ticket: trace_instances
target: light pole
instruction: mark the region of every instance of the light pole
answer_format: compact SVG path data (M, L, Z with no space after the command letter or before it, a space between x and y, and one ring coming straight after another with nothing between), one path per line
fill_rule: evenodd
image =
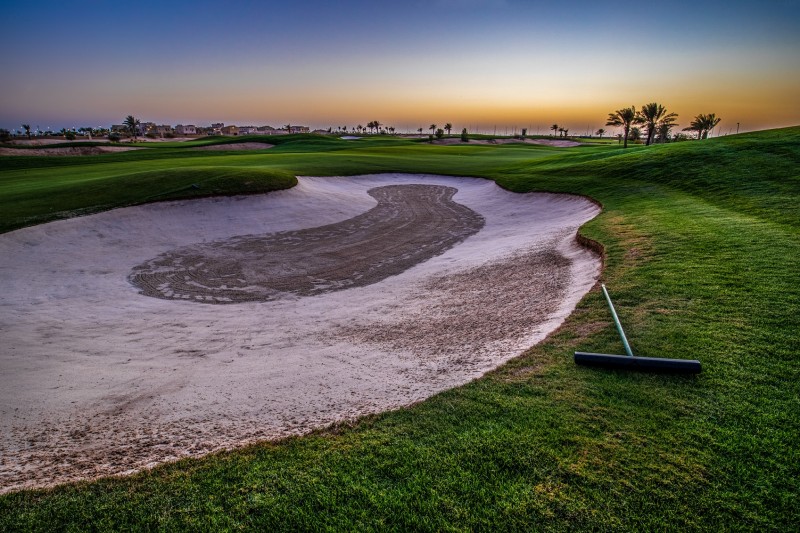
M739 131L739 122L737 122L737 132L736 132L738 135Z

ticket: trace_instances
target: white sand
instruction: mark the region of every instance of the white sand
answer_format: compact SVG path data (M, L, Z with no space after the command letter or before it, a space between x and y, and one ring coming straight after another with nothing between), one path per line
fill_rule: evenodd
M581 197L547 194L513 194L487 180L413 175L376 175L340 178L301 178L298 187L266 195L150 204L55 222L0 235L0 492L136 470L181 457L194 456L259 440L299 434L339 421L406 405L476 378L525 350L555 329L594 284L601 268L598 257L575 244L576 229L599 212L598 207ZM397 183L441 184L459 189L453 200L485 216L486 224L479 232L442 254L376 284L313 296L227 305L212 305L144 297L126 280L134 266L180 246L244 235L314 227L346 220L376 206L367 189ZM447 327L429 327L446 320Z

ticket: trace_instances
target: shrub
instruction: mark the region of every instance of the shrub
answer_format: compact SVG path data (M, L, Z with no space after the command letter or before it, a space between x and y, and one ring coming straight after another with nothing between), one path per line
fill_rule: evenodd
M121 138L119 134L115 132L112 132L108 134L108 140L113 143L115 143L120 142Z
M438 128L436 131L436 135L437 139L442 139L444 135L445 132L444 131L442 128Z
M469 142L468 133L466 128L463 128L462 132L461 133L461 141L464 142Z
M76 139L76 135L74 131L69 131L65 132L64 136L66 140L72 141Z

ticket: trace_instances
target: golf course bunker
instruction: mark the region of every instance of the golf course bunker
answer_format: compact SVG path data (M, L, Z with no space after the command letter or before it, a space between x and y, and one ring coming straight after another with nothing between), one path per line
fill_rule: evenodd
M558 327L600 276L600 258L576 243L576 230L600 211L595 204L578 196L510 193L489 180L423 175L384 174L333 178L301 177L296 188L261 195L166 202L132 207L30 227L0 236L0 492L131 472L183 457L195 457L264 440L302 434L329 424L408 405L477 378L526 350Z
M274 300L286 293L308 296L376 283L442 253L480 230L484 224L484 218L470 209L452 201L456 188L433 185L390 185L372 189L366 192L378 201L378 205L367 212L345 221L321 227L255 236L241 236L218 242L190 246L164 254L135 268L130 279L145 295L170 299L188 299L205 303L230 303Z

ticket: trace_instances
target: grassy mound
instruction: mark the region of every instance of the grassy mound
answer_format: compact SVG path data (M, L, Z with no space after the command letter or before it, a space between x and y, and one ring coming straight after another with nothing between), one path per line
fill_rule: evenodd
M531 175L541 175L550 187L564 188L576 183L601 180L615 184L638 182L673 188L704 199L721 207L726 206L770 219L796 225L800 222L800 210L788 208L796 198L800 177L798 170L798 127L719 138L708 142L686 142L669 145L658 145L626 151L619 150L598 152L586 150L581 156L561 157L531 165L525 164L509 169L501 183L515 190L527 190Z
M515 360L483 378L406 409L362 419L307 436L164 466L135 476L0 496L0 529L164 529L387 529L410 530L468 529L535 530L794 530L799 522L800 436L800 289L797 262L800 252L800 127L707 140L624 150L613 145L556 150L483 146L450 148L427 145L348 143L346 149L330 151L298 140L291 153L190 160L283 169L300 174L375 172L424 172L484 176L514 191L553 191L587 195L602 203L605 211L581 230L605 247L604 281L608 284L635 354L701 359L705 371L695 378L587 369L572 364L573 350L620 353L622 349L601 294L591 292L559 331ZM65 169L41 169L23 173L47 205L54 200L47 183ZM78 168L72 178L90 175L115 185L121 164ZM179 159L137 163L141 166L179 164ZM0 179L23 180L21 171L10 171Z
M334 148L343 147L348 145L348 141L340 139L338 136L314 134L289 134L285 135L246 135L233 137L211 136L186 142L181 144L196 146L227 145L232 145L244 143L263 143L278 147L279 146L294 145L300 144L306 147L306 151L317 151L321 148Z
M227 167L182 167L100 176L89 176L79 173L64 172L59 178L37 183L25 178L0 181L0 203L2 210L0 221L0 232L58 219L87 214L115 208L157 201L262 193L293 187L296 183L296 177L288 172L271 169Z

